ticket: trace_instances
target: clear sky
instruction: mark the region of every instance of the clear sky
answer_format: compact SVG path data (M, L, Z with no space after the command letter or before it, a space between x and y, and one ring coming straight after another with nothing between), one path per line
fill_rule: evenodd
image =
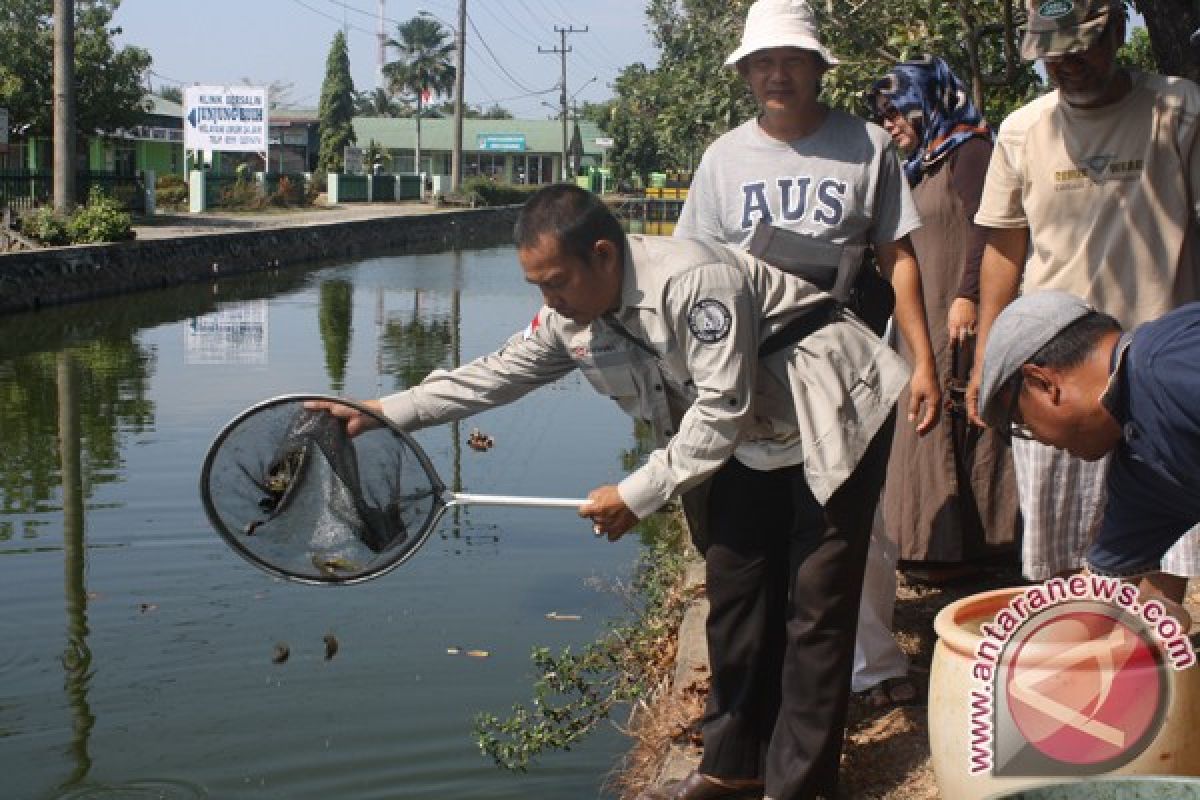
M370 89L376 86L377 62L378 0L122 0L114 22L124 30L118 41L143 47L152 54L152 86L241 83L244 78L259 86L275 81L294 84L288 99L296 106L316 108L329 47L335 32L346 27L355 89ZM587 33L568 34L568 92L577 102L605 100L612 95L609 85L624 66L640 61L652 67L658 58L645 28L644 0L467 0L466 102L475 105L501 104L519 118L546 118L556 112L542 105L544 101L557 107L561 57L537 51L561 46L557 27L589 28ZM385 0L387 35L396 39L396 25L425 9L450 26L457 23L457 0ZM389 61L396 58L395 50L389 50Z

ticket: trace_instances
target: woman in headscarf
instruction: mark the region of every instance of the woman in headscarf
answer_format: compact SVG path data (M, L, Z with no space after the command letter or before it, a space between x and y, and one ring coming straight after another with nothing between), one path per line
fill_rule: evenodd
M912 572L931 580L942 580L971 572L970 561L1013 546L1019 526L1014 474L1007 443L993 431L970 428L963 413L962 392L972 362L980 267L986 234L974 222L992 149L992 131L971 100L968 90L939 56L898 63L866 93L867 110L892 137L904 161L903 167L924 224L910 235L921 269L925 304L939 374L948 378L944 396L949 413L941 426L922 438L905 426L897 427L884 490L883 514L888 533L897 541L901 561L926 562Z

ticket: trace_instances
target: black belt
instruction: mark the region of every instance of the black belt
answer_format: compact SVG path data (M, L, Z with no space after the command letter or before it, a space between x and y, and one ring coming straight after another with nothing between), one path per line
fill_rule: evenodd
M830 298L794 319L762 342L758 350L758 357L762 359L799 342L826 325L841 318L841 304Z

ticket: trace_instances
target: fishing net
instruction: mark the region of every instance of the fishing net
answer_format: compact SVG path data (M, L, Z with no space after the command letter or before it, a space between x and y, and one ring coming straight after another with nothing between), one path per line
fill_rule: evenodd
M251 562L281 577L313 583L353 583L380 574L403 562L422 545L440 516L445 488L415 441L362 407L346 401L314 396L289 396L268 401L243 412L220 433L209 450L201 475L201 493L210 521L227 542ZM341 404L371 415L379 426L350 438L343 422L327 410L311 408L313 402Z

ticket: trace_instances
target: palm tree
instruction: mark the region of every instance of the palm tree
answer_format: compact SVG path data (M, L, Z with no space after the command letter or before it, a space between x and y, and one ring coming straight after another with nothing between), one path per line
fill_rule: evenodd
M395 117L404 116L405 109L395 101L387 90L379 88L368 91L355 92L354 104L356 116L369 117Z
M422 106L427 98L450 94L455 83L455 68L452 62L454 44L449 40L451 35L438 21L427 16L418 15L397 27L399 39L389 39L388 45L397 49L401 58L384 66L384 75L393 94L410 93L415 96L416 120L415 172L420 172L421 156L421 128Z

